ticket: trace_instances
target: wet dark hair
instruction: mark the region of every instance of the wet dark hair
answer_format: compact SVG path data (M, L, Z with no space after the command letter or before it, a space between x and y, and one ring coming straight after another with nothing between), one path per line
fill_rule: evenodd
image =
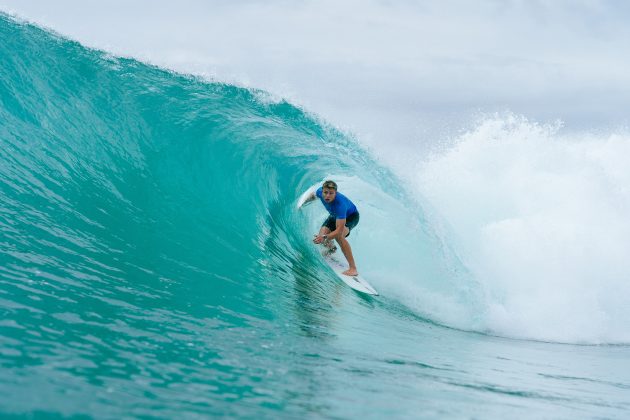
M335 190L336 192L337 188L337 184L333 181L331 180L327 180L323 183L322 188L326 188Z

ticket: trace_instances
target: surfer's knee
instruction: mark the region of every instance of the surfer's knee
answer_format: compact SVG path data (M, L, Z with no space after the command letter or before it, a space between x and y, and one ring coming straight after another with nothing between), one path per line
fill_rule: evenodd
M349 234L349 230L347 227L344 229L343 236L339 235L336 239L339 243L342 240L346 241L346 238Z

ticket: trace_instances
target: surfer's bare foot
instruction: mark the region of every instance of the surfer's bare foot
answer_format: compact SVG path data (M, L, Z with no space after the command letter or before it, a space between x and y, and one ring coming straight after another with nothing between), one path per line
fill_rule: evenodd
M358 274L358 273L356 269L349 269L341 273L348 276L357 276Z

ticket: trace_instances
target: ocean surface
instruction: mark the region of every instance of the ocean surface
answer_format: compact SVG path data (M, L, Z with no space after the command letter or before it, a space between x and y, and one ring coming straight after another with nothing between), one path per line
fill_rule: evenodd
M183 74L90 48L40 27L0 14L0 417L194 418L199 417L297 418L627 418L630 414L629 242L630 175L627 166L630 137L624 132L564 136L558 124L540 124L510 113L487 117L412 170L386 164L357 138L302 107L264 91ZM306 187L332 177L361 210L361 222L350 238L360 272L382 295L369 297L349 289L327 268L310 240L326 213L316 204L296 212L296 200Z

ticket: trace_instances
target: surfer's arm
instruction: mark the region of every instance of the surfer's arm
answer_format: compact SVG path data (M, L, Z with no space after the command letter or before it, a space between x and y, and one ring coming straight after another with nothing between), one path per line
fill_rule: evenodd
M303 204L301 205L304 205L313 201L317 199L315 192L312 192L311 194L306 197Z
M344 231L346 220L347 219L336 219L336 226L335 230L326 235L327 239L330 240L334 239L341 235Z
M300 209L313 201L317 198L315 192L307 192L302 195L298 201L297 206L298 209Z

